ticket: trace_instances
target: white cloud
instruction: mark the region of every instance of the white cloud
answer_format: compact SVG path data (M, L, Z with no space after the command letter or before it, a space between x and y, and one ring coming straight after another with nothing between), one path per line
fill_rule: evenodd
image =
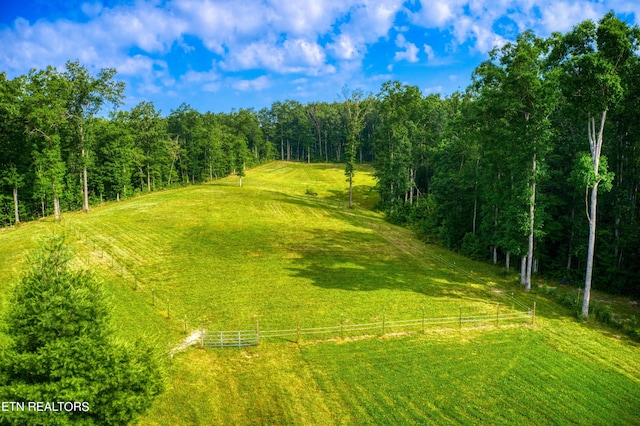
M335 57L339 59L346 60L350 60L360 58L363 53L359 49L357 45L362 43L357 40L353 40L349 35L345 34L340 34L335 40L335 42L328 45L327 49L332 52Z
M261 76L257 78L250 80L242 80L236 81L232 83L232 87L238 90L243 91L258 91L263 90L271 86L271 82L268 76Z
M324 49L315 42L303 39L286 40L279 44L270 39L266 39L241 46L237 49L230 51L226 59L220 64L223 69L231 71L239 71L253 69L264 69L282 74L295 73L302 73L310 75L316 75L332 72L332 67L324 63L326 59Z
M412 63L418 62L417 53L418 55L419 50L415 44L408 42L402 34L399 34L396 39L395 43L397 47L405 50L398 51L395 53L394 60L397 61L405 60Z
M467 1L453 0L424 0L420 2L422 8L416 13L412 14L413 22L427 28L445 28L458 16L462 13L462 5Z
M243 1L223 0L215 1L207 0L203 1L193 0L174 0L170 5L176 16L187 24L183 32L197 36L209 50L219 54L224 54L227 46L231 46L264 33L268 27L273 14L265 6L263 2L257 1Z
M429 61L430 61L434 60L436 56L434 50L430 45L426 44L424 44L423 47Z
M548 33L555 31L565 32L571 29L575 25L582 21L590 19L596 21L607 11L603 9L602 4L596 4L588 2L564 1L551 2L541 9L541 15L540 26Z

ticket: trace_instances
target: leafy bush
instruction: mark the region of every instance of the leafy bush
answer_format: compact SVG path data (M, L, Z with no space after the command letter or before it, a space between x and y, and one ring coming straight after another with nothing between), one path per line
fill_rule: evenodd
M481 251L482 253L480 242L478 238L475 234L471 233L466 233L463 239L461 249L461 253L466 256L472 259L477 260L481 258Z

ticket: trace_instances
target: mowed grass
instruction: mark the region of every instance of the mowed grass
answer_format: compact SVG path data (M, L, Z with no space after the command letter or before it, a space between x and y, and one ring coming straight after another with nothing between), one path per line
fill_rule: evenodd
M117 298L138 296L154 300L157 313L169 317L179 331L186 315L188 325L213 329L254 328L258 320L262 329L293 328L299 317L303 326L335 325L343 321L355 323L378 320L384 315L389 318L420 318L423 306L428 316L457 315L461 304L466 313L495 311L494 304L488 303L490 293L485 285L470 284L465 276L451 270L436 259L424 256L425 246L414 239L408 231L386 224L381 215L370 210L376 201L370 169L357 175L356 198L359 207L348 209L345 179L340 166L273 163L249 171L241 189L235 178L141 197L130 201L94 209L90 215L68 214L64 223L65 230L72 235L79 235L84 248L91 251L90 264L96 264L139 290L118 293ZM304 194L309 186L319 194L315 197Z
M371 169L365 166L355 177L355 209L347 209L347 189L342 166L275 162L248 171L240 189L234 176L207 184L145 195L134 199L93 208L91 214L67 213L60 225L47 220L0 233L0 278L5 285L0 295L3 305L9 289L25 266L24 253L37 245L38 239L55 232L68 234L81 266L94 270L113 299L116 328L124 339L145 335L165 349L185 338L184 327L232 330L250 328L273 329L307 327L399 319L434 317L496 312L497 302L507 311L512 304L510 293L527 306L538 303L537 326L428 331L423 335L354 337L323 342L304 337L300 345L290 342L266 341L257 348L220 350L194 348L176 355L169 364L168 389L141 420L140 424L379 424L637 424L640 401L640 351L636 345L611 334L574 321L566 310L539 296L522 294L498 269L462 258L441 248L418 242L409 230L390 225L372 208L377 201ZM306 195L309 188L318 196Z

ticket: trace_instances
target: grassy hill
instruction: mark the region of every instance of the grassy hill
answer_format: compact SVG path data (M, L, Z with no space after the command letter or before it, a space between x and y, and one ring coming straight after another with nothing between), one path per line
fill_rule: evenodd
M164 348L177 345L185 336L185 328L232 329L254 328L258 320L262 329L295 328L299 317L304 327L377 321L382 317L404 319L426 315L432 317L495 312L497 303L509 306L511 292L526 306L538 302L537 326L487 327L473 329L431 330L424 334L392 335L319 341L307 338L299 345L288 342L266 342L255 348L218 350L194 348L176 355L168 365L170 377L167 389L139 424L376 424L448 423L611 424L637 424L640 401L640 347L603 329L575 322L571 313L540 296L521 294L512 277L502 275L497 268L473 262L438 247L418 242L408 230L390 225L372 208L377 199L370 169L356 174L356 209L346 209L347 187L341 166L274 162L248 171L241 189L233 177L207 184L150 194L92 209L91 214L67 213L60 224L45 220L0 233L0 301L4 307L8 288L17 280L24 265L24 254L44 236L64 232L78 256L79 266L94 269L112 296L116 324L123 338L145 334Z

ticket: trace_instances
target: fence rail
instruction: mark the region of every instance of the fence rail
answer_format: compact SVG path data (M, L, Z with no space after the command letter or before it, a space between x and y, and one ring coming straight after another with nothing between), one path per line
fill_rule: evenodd
M342 323L338 325L308 328L301 327L277 330L260 330L258 322L254 330L220 331L203 330L201 346L205 347L220 348L257 346L264 339L282 340L300 343L301 337L311 335L328 337L337 335L341 337L358 335L367 332L379 333L383 335L392 332L406 331L413 332L421 331L423 334L428 326L431 329L459 327L474 325L492 325L497 326L511 324L535 324L535 302L533 308L526 311L510 311L500 312L498 307L495 314L490 314L463 316L462 315L436 318L424 318L400 320L385 320L360 324Z

